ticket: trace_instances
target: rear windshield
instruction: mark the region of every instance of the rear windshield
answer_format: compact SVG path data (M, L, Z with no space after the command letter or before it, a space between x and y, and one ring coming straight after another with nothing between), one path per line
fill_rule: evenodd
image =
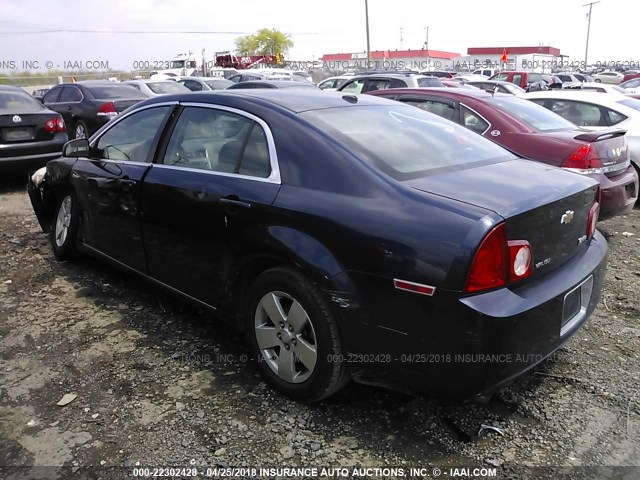
M620 100L616 103L619 103L626 106L634 109L640 111L640 100L633 98L628 98L626 99Z
M516 118L534 130L542 132L567 130L571 130L577 127L560 116L533 102L512 96L496 96L491 98L487 98L486 101L492 103L498 108L508 114Z
M184 93L186 88L176 83L171 81L165 82L150 82L146 84L149 89L153 92L157 94Z
M138 90L129 85L107 85L103 86L94 86L86 87L96 99L139 99L143 98Z
M413 179L435 173L505 160L513 158L511 154L494 143L467 129L437 116L413 107L400 104L396 106L358 106L308 111L300 114L300 116L349 147L356 154L392 177L401 180Z
M33 113L42 111L44 109L43 105L27 94L26 93L6 91L0 91L0 112L5 114L14 112L19 113Z

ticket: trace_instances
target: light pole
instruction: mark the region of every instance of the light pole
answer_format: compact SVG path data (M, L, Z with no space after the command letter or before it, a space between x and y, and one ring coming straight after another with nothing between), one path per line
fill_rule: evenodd
M588 18L588 28L586 42L585 54L584 65L585 70L586 70L588 63L588 53L589 43L590 29L592 10L592 6L595 4L600 3L600 1L594 1L596 2L591 2L587 4L584 4L583 7L585 6L589 6L589 13L587 14Z
M370 40L369 21L368 4L368 0L365 0L365 10L366 28L366 32L367 54L367 68L369 68L371 60L370 45Z

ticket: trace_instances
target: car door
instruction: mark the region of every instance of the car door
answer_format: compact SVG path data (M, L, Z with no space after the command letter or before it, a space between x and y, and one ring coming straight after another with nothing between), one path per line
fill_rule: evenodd
M49 109L58 113L60 113L58 105L58 99L62 91L63 86L56 86L51 89L44 95L42 99L42 103Z
M65 123L70 134L72 133L71 130L75 122L76 117L82 113L82 109L81 104L84 97L79 88L73 85L64 85L61 93L57 101L57 110L63 117Z
M192 104L185 104L170 135L165 141L144 181L141 209L143 231L150 275L159 281L214 307L219 305L228 277L244 247L253 238L260 235L270 208L280 188L280 180L273 138L266 123L257 117L223 107Z
M82 211L81 233L83 242L93 248L130 267L142 272L146 272L146 262L143 247L139 214L139 201L141 182L150 166L154 148L157 143L166 120L174 105L166 104L138 110L120 119L91 143L90 158L79 158L74 165L73 182Z

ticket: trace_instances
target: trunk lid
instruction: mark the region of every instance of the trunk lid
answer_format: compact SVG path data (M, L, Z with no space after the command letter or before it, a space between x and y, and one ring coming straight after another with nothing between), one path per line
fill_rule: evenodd
M561 265L580 249L586 238L589 211L594 202L599 184L592 179L539 163L523 160L513 160L441 174L436 174L404 182L409 186L418 190L443 196L490 210L505 218L507 240L527 240L531 245L534 269L532 278ZM555 178L550 182L551 173Z
M624 172L630 166L630 159L625 134L626 130L604 130L600 131L591 131L582 133L574 137L575 140L586 142L593 145L595 156L599 159L602 164L602 172L608 177L614 177Z
M0 144L13 144L26 142L43 141L52 140L56 134L52 132L46 132L44 127L47 120L61 118L58 114L53 112L43 113L17 113L0 115ZM16 116L21 120L13 121Z

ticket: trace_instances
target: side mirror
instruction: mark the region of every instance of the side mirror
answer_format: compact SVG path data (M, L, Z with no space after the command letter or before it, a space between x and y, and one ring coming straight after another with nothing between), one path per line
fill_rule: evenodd
M90 148L88 139L84 138L80 139L76 139L69 141L64 145L62 153L64 157L76 158L83 157L89 157L90 152Z

